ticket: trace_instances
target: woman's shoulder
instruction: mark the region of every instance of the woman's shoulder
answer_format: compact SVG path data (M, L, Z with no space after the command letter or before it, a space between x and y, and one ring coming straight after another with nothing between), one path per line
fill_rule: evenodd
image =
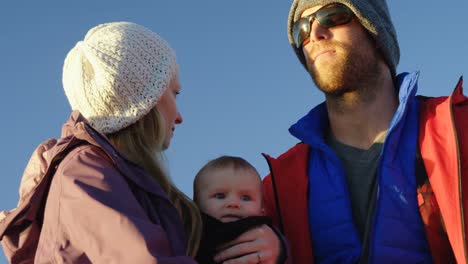
M107 188L111 186L126 184L125 180L122 176L116 164L108 154L101 147L90 144L84 144L75 148L68 153L58 165L54 177L62 184L71 184L77 187L84 187L90 185L101 188Z
M83 144L76 147L67 154L62 160L61 164L76 163L82 163L91 160L95 161L99 163L112 163L112 159L109 156L101 147L91 144Z

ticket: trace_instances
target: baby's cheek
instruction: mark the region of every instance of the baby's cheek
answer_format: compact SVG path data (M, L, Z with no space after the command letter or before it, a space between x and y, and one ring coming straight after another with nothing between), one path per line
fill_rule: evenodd
M256 205L252 207L250 214L251 215L256 216L260 215L264 215L264 211L262 206L260 205L262 204L256 204Z

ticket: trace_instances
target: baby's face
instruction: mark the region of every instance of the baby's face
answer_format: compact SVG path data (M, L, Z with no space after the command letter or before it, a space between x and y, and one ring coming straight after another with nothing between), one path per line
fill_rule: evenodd
M223 222L231 222L249 216L257 216L263 214L262 206L261 185L261 181L255 172L244 169L234 170L229 167L224 169L215 169L202 176L199 180L198 185L198 205L203 212Z

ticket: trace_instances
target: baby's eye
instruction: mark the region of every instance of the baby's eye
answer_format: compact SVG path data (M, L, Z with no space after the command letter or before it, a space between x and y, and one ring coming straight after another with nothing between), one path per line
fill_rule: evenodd
M225 198L225 194L223 193L217 193L213 196L217 199L224 199Z
M250 196L248 195L242 195L241 198L242 201L251 201L252 200Z

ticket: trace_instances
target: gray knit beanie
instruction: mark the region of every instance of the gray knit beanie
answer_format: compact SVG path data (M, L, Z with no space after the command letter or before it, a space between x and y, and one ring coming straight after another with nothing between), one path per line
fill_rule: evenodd
M68 100L73 110L79 110L95 129L106 134L118 131L136 122L149 112L156 104L178 70L174 52L167 42L158 35L145 27L130 22L113 22L99 25L89 30L83 41L79 41L69 52L64 62L62 83Z
M395 76L397 66L399 62L400 52L396 32L392 23L386 0L294 0L291 7L288 19L288 37L302 64L306 66L304 58L301 50L297 50L295 47L292 35L292 29L293 23L299 19L302 12L311 7L319 5L324 5L334 3L340 3L345 5L352 10L363 26L368 30L379 46L382 52L383 57L389 66L392 73Z

